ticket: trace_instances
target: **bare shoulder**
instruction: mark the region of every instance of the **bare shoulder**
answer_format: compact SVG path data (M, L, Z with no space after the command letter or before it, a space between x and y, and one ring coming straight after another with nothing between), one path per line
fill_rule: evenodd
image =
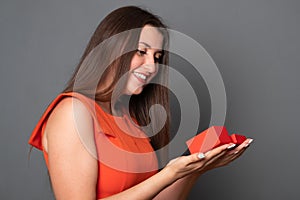
M86 120L84 121L88 121L88 120L92 121L92 118L90 114L85 106L79 99L70 97L66 97L68 98L65 98L61 101L58 104L54 109L48 119L49 123L61 123L65 124L67 122L76 122L76 117L81 116L83 116ZM70 120L72 121L67 121Z
M91 115L88 110L82 102L78 99L70 97L67 97L60 101L49 116L45 129L43 140L43 146L48 153L49 141L54 142L56 146L56 144L63 139L66 146L72 142L79 143L85 147L89 147L86 149L95 156L96 155L94 142L93 135L93 119Z

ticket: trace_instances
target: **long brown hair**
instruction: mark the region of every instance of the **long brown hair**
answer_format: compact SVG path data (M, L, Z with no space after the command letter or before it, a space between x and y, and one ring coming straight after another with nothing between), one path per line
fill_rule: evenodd
M77 67L63 92L78 92L94 99L98 102L106 102L110 101L117 82L125 73L129 71L131 60L136 51L132 51L132 49L137 49L141 29L146 25L150 25L157 28L162 34L164 38L163 45L163 57L159 63L168 67L168 53L167 49L169 44L169 36L166 27L158 17L147 11L138 7L132 6L126 6L115 10L105 17L96 29L89 42L83 54ZM169 92L167 88L159 84L148 84L139 95L133 95L130 99L129 108L129 112L132 117L136 119L139 125L144 126L150 124L155 127L160 120L160 114L156 113L154 118L150 119L149 112L150 107L155 104L159 104L163 106L166 111L167 117L165 125L157 134L149 133L151 136L151 143L154 149L157 150L165 146L169 141ZM159 67L158 72L155 78L157 82L167 85L168 79L168 72L167 67ZM127 34L122 34L125 30ZM113 81L107 82L108 79ZM160 154L160 160L162 159Z

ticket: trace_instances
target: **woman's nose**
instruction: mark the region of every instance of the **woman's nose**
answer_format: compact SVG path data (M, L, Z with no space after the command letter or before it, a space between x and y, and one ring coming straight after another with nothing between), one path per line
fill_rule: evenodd
M147 67L147 71L150 73L152 73L156 72L156 63L153 55L150 54L150 56L149 54L145 60L144 65L146 69Z

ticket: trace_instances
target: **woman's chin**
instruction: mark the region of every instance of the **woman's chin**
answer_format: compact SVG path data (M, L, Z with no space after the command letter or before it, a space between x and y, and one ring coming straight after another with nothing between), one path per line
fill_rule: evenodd
M138 87L138 88L134 90L135 89L129 90L128 90L124 93L127 95L136 95L140 94L143 90L143 87Z
M136 95L140 94L143 90L143 88L141 87L137 88L132 94L132 95Z

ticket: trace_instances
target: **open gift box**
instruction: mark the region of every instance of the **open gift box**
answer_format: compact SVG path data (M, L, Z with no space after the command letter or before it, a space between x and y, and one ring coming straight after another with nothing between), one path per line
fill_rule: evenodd
M242 143L247 139L246 137L242 135L236 134L229 135L228 132L224 126L212 126L187 141L186 142L187 145L191 154L201 152L206 152L212 149L222 145L224 144L233 143L238 145Z

